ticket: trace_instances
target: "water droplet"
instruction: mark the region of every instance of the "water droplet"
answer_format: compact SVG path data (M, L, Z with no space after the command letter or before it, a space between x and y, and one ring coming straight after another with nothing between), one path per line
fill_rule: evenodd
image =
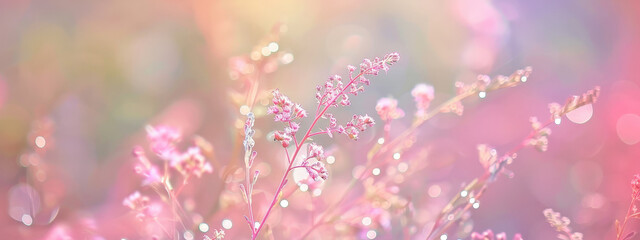
M8 204L9 208L9 213L10 217L17 221L25 223L25 215L29 216L31 222L29 225L33 222L32 216L34 216L40 211L41 203L40 197L37 191L27 184L21 183L13 187L9 191L9 200Z
M554 121L555 124L558 125L561 123L561 118L555 118Z
M26 214L24 214L21 219L22 223L26 225L27 226L28 226L32 225L33 221L32 217L30 215Z
M593 109L592 104L589 104L582 106L566 114L567 118L572 122L579 124L581 124L585 123L590 120L593 115Z

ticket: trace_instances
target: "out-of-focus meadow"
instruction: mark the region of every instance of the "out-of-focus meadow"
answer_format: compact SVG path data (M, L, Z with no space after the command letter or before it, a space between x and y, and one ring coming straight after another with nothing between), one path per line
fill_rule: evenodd
M474 81L477 74L506 75L528 65L534 70L526 84L490 93L484 98L466 99L464 115L440 115L419 129L417 148L428 150L428 166L401 188L397 194L416 202L416 221L428 224L461 185L484 172L477 158L477 144L489 144L504 152L521 142L531 129L528 117L548 118L547 103L563 101L600 85L602 94L591 110L583 109L553 128L547 153L525 148L510 167L515 177L499 179L485 194L481 207L472 213L473 231L491 230L512 234L521 233L525 239L552 239L557 235L542 216L542 209L553 208L572 219L571 228L584 234L586 239L615 239L614 221L625 217L631 194L630 181L633 174L640 173L640 63L640 3L636 1L519 1L495 0L409 1L188 1L80 1L58 0L48 1L0 0L0 237L8 239L44 239L62 231L79 240L102 235L106 239L139 239L139 230L129 223L135 222L121 201L135 190L146 191L134 169L133 146L147 146L145 126L149 124L171 125L181 129L186 147L196 135L212 143L214 154L207 159L213 166L213 173L193 180L185 190L186 198L181 200L196 225L186 226L201 240L203 233L197 222L206 222L211 229L221 229L221 219L234 219L233 227L225 230L229 239L246 239L252 234L242 218L247 208L224 208L241 197L227 166L241 164L243 156L238 154L244 136L238 133L245 121L235 100L246 86L233 70L238 56L248 56L274 40L279 61L267 67L256 96L268 96L256 100L256 146L264 179L258 181L256 201L268 204L283 170L279 161L284 154L278 144L266 140L267 133L279 127L265 111L270 90L277 88L310 111L316 107L315 87L332 74L346 74L346 64L358 65L363 59L397 51L402 58L390 71L375 78L367 91L352 100L350 106L335 113L344 120L356 113L375 115L375 103L379 98L393 96L408 115L394 122L395 129L407 129L415 106L410 91L418 83L429 83L435 87L435 102L442 102L455 94L454 81ZM337 158L322 193L328 199L352 178L352 168L363 163L367 152L382 133L382 120L355 142L340 136L319 139ZM276 240L294 236L299 229L287 229L277 222L306 219L308 196L291 197L289 208L278 210L270 221ZM379 230L379 239L398 239L398 230ZM640 229L639 223L630 221L629 230ZM29 209L29 219L24 219L24 210Z

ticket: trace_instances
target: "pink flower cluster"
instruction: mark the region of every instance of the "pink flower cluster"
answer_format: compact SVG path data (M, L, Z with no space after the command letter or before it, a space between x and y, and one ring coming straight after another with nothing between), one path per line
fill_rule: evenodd
M152 151L158 155L162 160L170 162L170 166L187 178L194 175L199 178L204 173L213 171L211 164L207 162L199 147L190 147L185 153L180 153L177 149L176 144L180 141L182 136L178 130L174 128L166 126L152 127L154 126L146 126L147 136L149 140ZM134 148L133 154L139 161L135 168L137 173L145 177L143 185L162 182L162 179L157 167L153 165L144 152L143 148L139 146Z
M365 74L373 75L377 75L380 70L388 71L390 66L396 63L400 58L398 53L391 53L386 55L381 59L377 57L372 61L369 59L364 59L360 66L361 71Z
M147 133L147 137L150 143L150 146L153 152L157 154L161 159L169 161L176 151L175 144L181 140L181 133L176 129L166 126L160 126L156 127L148 126L146 128Z
M352 139L357 141L359 132L365 131L368 127L372 127L375 123L373 119L369 116L367 115L361 116L363 115L354 115L351 121L346 124L344 133Z
M280 142L283 147L288 147L293 138L295 134L299 129L299 123L293 121L303 118L307 116L307 112L302 108L300 104L295 104L286 96L280 93L278 89L272 91L273 97L272 101L274 105L270 106L268 109L268 114L274 114L274 121L278 122L279 121L287 124L287 127L285 127L284 131L276 131L274 134L274 140Z
M328 172L323 163L319 161L313 162L315 163L310 163L310 161L306 160L304 160L301 166L304 166L307 171L309 175L314 181L318 181L321 179L326 180L328 177Z
M571 222L569 218L561 216L560 213L553 211L553 209L544 209L543 213L548 223L559 232L558 238L565 240L583 240L583 234L578 232L572 232L569 226Z
M176 156L172 159L171 166L183 175L183 177L187 177L193 175L197 176L199 179L205 172L211 173L213 170L212 166L208 163L203 155L202 155L199 147L190 147L186 152Z
M136 218L141 221L142 221L148 218L156 218L160 214L161 210L161 206L157 204L150 204L149 198L140 194L140 193L136 191L123 200L123 205L128 207L136 213Z
M594 103L596 102L600 92L600 87L596 87L593 89L588 91L580 96L575 96L569 97L564 105L561 105L557 103L553 103L549 104L549 109L551 114L552 119L558 123L561 116L575 109L585 105Z
M547 151L548 147L548 137L551 133L551 129L547 127L543 127L536 117L531 117L530 120L533 130L534 128L534 132L533 136L529 139L524 142L528 146L533 146L539 151L543 152Z
M640 191L640 174L635 174L632 180L631 179L631 184L632 192L633 196L637 196Z
M350 80L346 87L342 81L342 77L338 75L331 76L325 83L324 86L316 86L316 98L320 106L336 106L340 105L345 106L350 105L349 98L345 91L355 96L359 93L364 91L364 85L370 85L370 80L365 77L365 75L378 75L380 70L388 71L390 66L396 63L399 59L399 53L391 53L386 55L381 59L376 57L373 61L369 59L364 59L360 66L360 71L356 76L352 76L355 72L356 68L350 65L347 68L349 72Z
M434 98L434 90L433 86L422 83L418 84L412 89L411 94L413 96L416 103L417 113L416 111L416 116L420 117L425 115L428 108L431 102Z
M474 231L471 235L471 239L474 240L506 240L508 239L506 233L502 232L494 235L494 234L492 230L487 230L481 234ZM521 234L515 234L513 238L511 239L516 240L523 240Z
M383 98L379 99L375 108L377 112L383 121L387 121L404 117L405 114L403 110L397 107L398 103L397 100L389 97L390 98Z
M290 122L294 120L306 117L307 115L306 111L302 108L300 104L295 104L286 96L280 93L278 89L277 89L272 92L273 96L273 105L268 108L268 113L275 114L274 121L286 122Z
M161 182L161 177L157 167L152 164L147 157L142 147L138 146L134 148L133 153L134 157L138 159L139 162L134 168L136 172L144 177L143 184L144 185Z
M319 181L319 179L327 180L328 176L328 172L324 165L321 161L326 159L323 147L314 143L310 143L307 148L307 155L303 161L301 165L305 168L310 177L315 181ZM312 159L315 158L316 160L315 162L311 163L310 159Z
M275 115L274 120L285 123L285 131L274 131L273 140L280 142L285 149L288 162L288 166L277 189L271 204L259 225L255 228L250 198L251 194L245 194L249 204L250 216L246 218L252 230L252 239L256 239L282 191L287 181L287 176L294 168L305 168L310 177L316 182L328 178L328 172L323 162L325 157L323 148L311 142L307 148L307 155L299 165L295 165L297 157L304 143L312 136L326 134L332 138L334 132L345 134L354 140L358 139L358 134L374 124L374 119L367 115L354 115L352 119L344 125L339 125L333 115L327 112L328 108L351 105L348 94L356 95L364 90L364 85L369 85L370 81L364 76L369 75L378 75L381 70L388 71L390 66L396 63L399 59L399 53L390 53L381 58L374 58L374 60L365 59L360 66L360 72L356 74L356 68L348 65L349 81L345 84L339 75L330 76L323 86L316 86L316 97L318 104L313 121L300 141L295 137L300 127L298 123L293 121L307 116L306 112L299 104L295 104L277 90L273 91L273 105L268 108L268 113ZM317 132L312 132L320 118L328 119L329 126ZM292 140L296 144L292 156L286 148L290 145ZM245 156L248 151L245 144ZM249 177L246 173L247 182ZM248 173L249 167L245 169Z

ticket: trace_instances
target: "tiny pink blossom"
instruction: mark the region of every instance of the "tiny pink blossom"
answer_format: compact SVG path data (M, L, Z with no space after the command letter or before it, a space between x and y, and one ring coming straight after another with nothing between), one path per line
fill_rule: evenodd
M502 232L494 235L494 234L492 230L487 230L481 234L474 231L471 235L471 239L474 240L506 240L508 239L506 233ZM519 234L515 234L513 238L511 239L516 240L523 240L522 236Z
M141 221L147 218L153 218L157 217L160 213L162 208L159 204L150 204L150 201L148 197L142 195L137 191L126 197L123 201L123 205L129 208L136 213L136 218Z
M152 151L160 157L165 160L170 160L171 156L176 152L176 148L175 144L181 140L181 133L176 129L171 127L165 126L158 126L154 127L149 125L146 128L147 133L147 137L150 142L151 147Z
M379 99L375 108L377 112L383 121L386 121L401 118L404 116L404 111L401 109L397 107L397 100L392 98L382 98L380 99Z
M560 117L563 113L563 107L559 104L554 102L549 104L548 107L553 119L556 119Z
M462 115L464 111L464 107L460 101L456 101L456 102L450 104L442 109L441 111L445 113L454 113L460 116Z
M631 182L632 191L634 196L637 195L640 190L640 174L635 174Z
M319 160L323 160L326 158L325 155L323 147L314 143L312 143L308 145L307 150L307 159L314 158L318 159Z
M138 146L138 147L134 148L133 153L134 157L138 158L139 163L134 168L137 173L145 177L143 181L143 185L147 185L149 184L161 182L161 177L157 167L152 164L147 157L142 148Z
M149 201L148 197L144 196L141 195L140 192L136 191L127 197L123 200L123 205L130 208L130 209L135 210L144 208L149 202Z
M422 83L416 85L411 92L412 96L414 97L414 101L416 102L417 111L417 115L421 116L425 114L430 104L430 103L434 98L434 90L433 86Z
M366 128L373 126L375 124L374 119L367 115L361 116L363 115L354 115L351 121L347 123L342 132L343 133L344 133L352 139L357 141L359 132L366 130ZM338 126L341 127L343 126Z
M328 172L323 163L319 161L317 161L310 165L310 161L306 160L302 163L310 177L315 181L319 181L321 179L326 180L328 177Z
M389 66L394 64L399 61L400 58L398 53L391 53L386 55L381 59L376 57L373 61L369 59L364 59L360 66L360 71L365 74L370 75L378 75L379 71L383 69L386 73L389 69Z
M206 160L204 156L200 153L200 148L196 147L191 147L184 153L180 155L175 156L172 161L171 165L184 176L195 175L199 178L206 172L211 173L213 170L212 166Z
M289 146L292 139L292 137L288 134L286 132L280 131L275 131L274 134L274 141L276 141L281 142L281 143L283 147L287 147Z

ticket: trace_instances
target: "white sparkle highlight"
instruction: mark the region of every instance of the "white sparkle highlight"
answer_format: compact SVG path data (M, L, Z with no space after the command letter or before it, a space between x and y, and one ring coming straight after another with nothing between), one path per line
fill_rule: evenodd
M209 225L205 223L201 223L198 225L198 229L202 232L205 233L209 231Z
M369 217L364 217L362 220L362 224L366 226L368 226L372 223L372 219Z
M376 238L377 234L375 230L369 230L366 234L367 238L370 239L374 239Z
M229 219L224 219L222 222L222 226L224 229L228 229L227 230L232 228L233 224L231 220Z

